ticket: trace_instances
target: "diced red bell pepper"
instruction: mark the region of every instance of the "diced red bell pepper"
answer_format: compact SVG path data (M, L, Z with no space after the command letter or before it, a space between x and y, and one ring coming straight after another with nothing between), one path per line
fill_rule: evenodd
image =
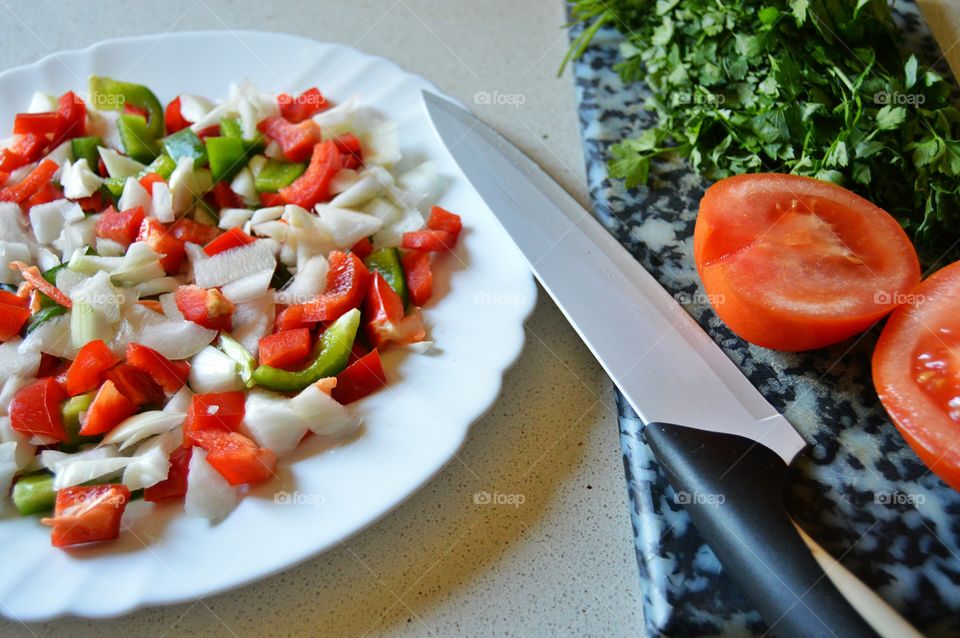
M221 130L219 124L213 125L197 131L197 135L201 140L205 140L210 137L217 137L221 136Z
M417 306L422 306L432 297L433 277L429 253L418 251L408 251L403 254L401 260L405 275L410 301Z
M0 341L7 341L18 335L23 326L31 315L30 309L26 307L18 305L14 305L0 302Z
M365 329L368 340L374 347L381 349L389 343L406 344L422 341L426 335L425 327L418 309L405 318L403 303L398 295L379 272L375 272L367 293L364 308Z
M181 98L178 96L168 104L165 110L165 121L166 131L168 135L172 134L189 126L191 124L182 116L181 109Z
M175 301L178 308L186 319L204 327L215 330L231 330L232 317L235 307L217 288L206 289L193 285L179 286L175 293Z
M95 232L98 237L112 240L126 246L136 241L145 217L144 209L140 206L118 212L113 206L109 206L102 214L95 226Z
M158 220L152 217L147 217L142 222L137 240L146 242L156 253L162 255L160 262L166 273L171 274L178 271L185 257L184 242L177 238Z
M362 260L366 259L373 251L373 245L371 241L368 237L364 237L357 242L350 250L350 252L354 253Z
M0 151L0 170L8 173L37 160L43 155L47 142L46 138L32 134L27 134L16 138L12 145Z
M284 118L294 123L299 123L328 108L328 102L317 88L313 87L302 93L297 97L293 97L286 93L281 93L277 99L281 114Z
M10 424L15 431L28 435L37 435L62 441L66 440L67 436L62 419L60 403L67 398L66 392L53 377L45 377L32 382L16 392L10 402L9 409Z
M287 203L283 196L278 193L263 192L259 194L262 207L284 206Z
M298 205L310 211L319 202L330 200L330 185L333 179L342 167L341 156L333 142L324 142L314 146L309 165L305 172L290 185L279 190L279 194L286 203Z
M90 436L103 434L110 431L127 418L135 413L137 408L136 404L121 393L114 382L108 379L99 387L87 412L79 433L83 436Z
M143 117L146 121L149 117L149 112L147 109L139 107L129 102L124 102L123 109L124 114L137 115Z
M386 375L384 371L381 358L378 350L375 349L349 366L337 376L337 383L332 392L332 397L340 403L346 405L367 396L386 385Z
M27 284L34 289L43 293L59 304L68 308L72 308L72 302L70 298L56 287L45 279L36 266L29 266L25 263L20 261L15 261L8 264L10 268L20 271L22 277Z
M30 301L29 297L5 290L0 289L0 303L17 307L28 308L30 305Z
M433 206L429 217L427 221L427 228L431 230L450 232L456 242L462 229L462 221L459 215L454 214L439 206Z
M311 337L308 328L297 328L289 330L283 330L264 337L259 342L259 356L260 364L283 369L293 369L296 365L302 363L311 353Z
M187 481L189 470L189 465L193 449L192 447L178 447L169 456L170 466L166 479L144 489L144 500L148 502L156 502L185 496L187 489Z
M315 145L321 142L321 135L319 126L310 119L297 124L293 124L280 116L274 116L261 121L258 125L258 129L280 145L284 155L289 161L301 162L310 157Z
M58 124L54 134L51 146L55 147L67 140L85 135L86 129L86 106L82 99L71 90L59 97L58 102Z
M173 361L155 350L137 343L130 343L126 350L126 359L129 364L149 375L168 393L174 393L185 384L190 372L190 363L181 360Z
M206 460L232 485L236 485L263 482L273 477L276 466L276 455L272 450L258 447L254 441L236 432L227 432L220 430L201 430L192 432L189 436L193 442L207 451Z
M226 208L243 208L245 203L241 196L236 193L231 189L229 181L217 181L209 191L209 195L216 207L221 209Z
M46 353L41 353L40 363L38 367L37 376L39 378L51 376L57 376L61 370L62 366L61 360L59 357ZM64 378L62 384L58 378L57 383L64 387L66 383L65 372L64 368Z
M98 190L88 197L78 199L76 201L83 211L88 213L99 212L103 206L103 196L102 192Z
M189 242L202 246L208 243L214 239L221 233L217 227L204 224L185 217L179 219L170 227L169 231L174 237L182 242Z
M57 491L53 518L40 519L43 524L52 526L51 540L54 546L63 547L86 543L113 540L119 536L121 519L131 495L130 489L121 484L106 484L106 485L74 486L61 489Z
M159 173L148 173L138 180L140 184L148 194L152 194L153 185L156 183L166 183L166 181Z
M333 321L351 309L359 307L363 301L370 281L370 274L362 262L355 254L335 251L330 254L326 292L318 298L308 302L289 306L278 317L277 324L280 329L288 329L300 327L321 321Z
M353 133L346 133L332 140L336 145L341 155L343 167L352 169L357 168L363 164L362 143Z
M26 200L23 207L27 210L35 206L51 202L63 198L63 192L61 188L52 181L49 181L35 193Z
M190 437L191 433L210 430L218 430L226 432L233 432L238 429L245 413L245 393L241 391L232 391L228 392L194 394L183 425L184 435L184 446L191 446L194 442Z
M45 159L22 180L14 185L0 189L0 201L22 203L32 196L51 180L59 167L53 160Z
M430 252L441 252L449 250L453 248L455 244L455 238L447 231L426 229L428 230L413 231L404 233L402 237L402 247L406 249L416 250Z
M234 227L220 235L215 239L204 246L204 251L208 256L213 256L231 249L241 247L253 243L256 239L242 230L242 228Z
M14 135L20 135L31 134L43 137L54 134L56 132L59 121L59 115L55 112L43 112L41 113L20 113L15 116L13 131Z
M120 362L120 358L115 355L100 338L89 342L82 347L67 371L66 385L69 396L74 396L90 391L99 386L105 372L115 365Z
M113 382L119 391L137 407L146 406L161 406L165 400L164 392L156 380L146 372L129 363L121 363L104 373L105 378Z

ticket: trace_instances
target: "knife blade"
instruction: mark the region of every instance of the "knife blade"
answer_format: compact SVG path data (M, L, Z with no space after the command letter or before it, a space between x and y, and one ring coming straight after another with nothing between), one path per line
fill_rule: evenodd
M904 619L793 524L779 498L787 467L807 444L801 435L777 412L683 308L580 204L519 149L463 108L425 91L424 104L436 131L456 163L524 255L539 281L646 425L644 435L678 493L687 494L686 508L723 563L778 636L817 636L919 635Z

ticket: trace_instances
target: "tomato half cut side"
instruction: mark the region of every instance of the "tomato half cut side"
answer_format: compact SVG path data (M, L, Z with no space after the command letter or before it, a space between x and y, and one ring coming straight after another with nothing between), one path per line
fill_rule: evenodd
M884 407L903 437L924 463L945 482L960 492L960 262L955 262L932 275L911 293L907 303L892 313L877 343L872 360L872 370L874 385Z
M694 255L698 271L712 306L727 326L743 339L758 345L784 351L808 350L836 343L870 327L903 301L920 279L919 259L909 239L894 218L880 208L840 186L810 178L778 174L752 174L723 179L709 188L701 201L694 236Z

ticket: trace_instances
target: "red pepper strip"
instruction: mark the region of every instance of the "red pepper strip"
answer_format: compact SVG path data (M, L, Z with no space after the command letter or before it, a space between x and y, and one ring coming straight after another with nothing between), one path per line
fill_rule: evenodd
M382 365L382 361L378 350L375 349L349 366L337 376L337 383L332 392L332 396L335 400L344 405L351 403L372 393L386 385L386 376Z
M173 237L182 242L190 242L201 246L207 244L218 236L221 231L216 227L200 223L186 217L182 217L173 223L168 231Z
M405 317L403 303L398 295L379 272L375 272L367 293L363 313L366 334L369 342L374 346L381 349L389 343L406 344L422 341L426 335L424 324L418 309L414 309L413 313Z
M46 136L52 134L56 131L59 120L57 112L44 112L42 113L20 113L15 116L13 131L14 135L34 134L40 136Z
M406 281L410 301L417 306L422 306L429 300L432 295L433 278L429 253L412 250L404 253L401 259Z
M166 479L144 490L144 500L148 502L155 502L167 499L183 497L186 493L190 459L191 459L193 447L178 447L169 456L170 466Z
M165 119L166 131L168 135L172 134L189 126L191 124L182 116L181 109L181 98L178 96L168 104L165 110Z
M298 124L294 124L279 116L275 116L266 119L258 124L258 130L277 142L281 147L284 155L289 161L300 162L305 161L311 154L316 144L321 143L321 136L319 126L311 120L307 120Z
M127 246L135 241L140 230L145 214L141 206L118 212L113 206L109 206L95 224L95 230L96 236L114 241Z
M51 180L53 176L59 168L57 164L51 160L45 159L22 180L15 185L0 189L0 201L7 201L11 202L22 203L38 191Z
M40 158L46 146L46 139L33 134L28 134L17 138L11 146L0 151L0 171L9 172L22 167Z
M30 308L30 301L29 297L0 289L0 303L21 308Z
M217 137L221 135L220 125L212 125L201 130L197 132L197 136L202 140L204 140L209 137Z
M172 361L153 349L136 343L130 343L126 350L126 359L129 364L148 374L159 383L165 392L174 393L184 385L189 375L190 365L187 361Z
M334 142L323 142L313 147L310 163L306 171L290 185L281 189L279 193L287 203L298 205L310 211L318 202L327 201L330 197L330 183L342 167L341 156Z
M219 236L204 246L204 252L209 256L213 256L225 251L251 244L257 240L246 233L239 227L234 227Z
M160 264L168 274L177 273L185 257L185 251L184 242L176 237L158 220L152 217L147 217L142 222L137 240L146 242L155 252L161 255Z
M462 229L462 220L459 216L446 210L439 206L433 206L429 217L427 221L427 228L431 230L449 232L452 236L455 243Z
M351 133L347 133L338 137L333 140L342 156L343 167L353 169L363 165L362 143L356 136Z
M215 330L231 330L232 318L235 307L233 303L229 300L216 288L206 289L193 285L184 285L178 287L175 293L175 300L177 307L187 320L207 328Z
M274 193L264 192L259 194L262 206L267 207L282 206L286 204L286 201L280 193Z
M28 384L16 392L10 402L9 409L10 424L14 430L23 434L50 437L62 442L68 437L63 424L60 405L67 397L66 393L53 377L45 377Z
M365 296L371 275L362 262L355 254L333 251L329 258L330 266L328 271L326 292L314 300L301 304L291 305L282 312L278 318L277 323L280 330L300 327L321 321L333 321L351 309L359 307Z
M112 380L107 380L100 387L94 397L79 432L83 436L90 436L104 434L112 430L124 420L135 413L137 408L135 403L123 395Z
M162 176L157 173L149 173L138 180L141 186L145 189L147 193L152 195L152 190L153 184L160 182L165 184L166 180Z
M194 442L190 434L202 431L217 430L227 432L233 432L238 429L245 413L245 394L241 391L232 391L228 392L194 394L183 425L184 439L183 447L191 447Z
M209 194L217 208L243 208L245 204L242 198L231 189L230 184L226 181L217 182L210 190Z
M30 308L0 302L0 341L6 341L18 335L23 326L32 314ZM7 293L13 296L12 293Z
M226 432L219 430L200 430L189 433L191 441L208 452L206 459L231 485L263 482L273 477L276 466L276 455L272 450L258 447L254 441L236 432Z
M161 406L165 400L164 392L156 380L147 373L128 363L120 363L107 371L104 376L115 384L119 392L138 408L142 406Z
M103 205L103 196L102 192L98 190L88 197L76 200L84 212L97 212L101 210Z
M55 147L69 139L85 135L86 129L86 106L82 99L71 91L69 91L58 98L58 125L54 134L51 146Z
M63 199L63 191L55 184L51 181L46 184L26 200L25 207L28 210L34 206L44 204L59 199Z
M431 230L426 230L415 231L403 233L401 246L406 249L423 251L428 252L441 252L449 250L453 248L455 244L455 239L449 232L441 230Z
M286 93L281 93L277 99L281 114L284 118L294 123L299 123L328 108L328 102L317 88L313 87L302 93L297 97L293 97Z
M43 293L57 303L67 308L72 308L72 302L70 298L62 292L55 286L43 278L39 270L36 266L29 266L23 262L19 261L15 261L8 264L12 269L20 271L23 278L29 285Z
M283 330L267 336L260 339L258 351L260 364L283 369L293 369L298 364L302 363L311 354L311 337L308 328L298 328L289 330Z
M364 237L355 244L350 250L350 252L354 253L361 259L366 259L373 251L373 246L371 241L368 237Z
M75 486L58 490L55 503L54 516L42 518L41 523L52 526L51 539L54 546L63 547L92 542L112 540L119 536L121 519L131 495L130 489L120 483L107 485Z
M120 358L115 355L100 338L86 343L79 351L67 371L66 380L67 391L70 396L75 396L92 390L100 385L103 373L120 362Z

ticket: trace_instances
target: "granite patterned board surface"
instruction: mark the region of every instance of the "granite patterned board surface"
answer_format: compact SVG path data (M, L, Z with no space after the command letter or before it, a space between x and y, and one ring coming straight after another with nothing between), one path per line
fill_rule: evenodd
M642 108L647 90L640 84L625 86L611 69L618 59L619 34L613 28L603 28L574 68L593 213L687 309L775 407L797 427L811 445L795 465L784 495L790 512L816 540L928 636L960 636L960 496L930 473L903 441L881 408L871 384L869 362L878 329L825 350L800 354L778 353L747 344L728 331L712 312L694 271L691 240L698 202L707 184L678 160L656 165L650 187L627 191L621 182L607 178L607 149L613 142L638 135L656 117ZM722 635L737 636L762 635L770 631L726 574L710 548L695 529L642 438L643 424L618 394L621 440L649 635L692 636ZM907 44L935 61L939 56L914 5L897 1L896 10Z

